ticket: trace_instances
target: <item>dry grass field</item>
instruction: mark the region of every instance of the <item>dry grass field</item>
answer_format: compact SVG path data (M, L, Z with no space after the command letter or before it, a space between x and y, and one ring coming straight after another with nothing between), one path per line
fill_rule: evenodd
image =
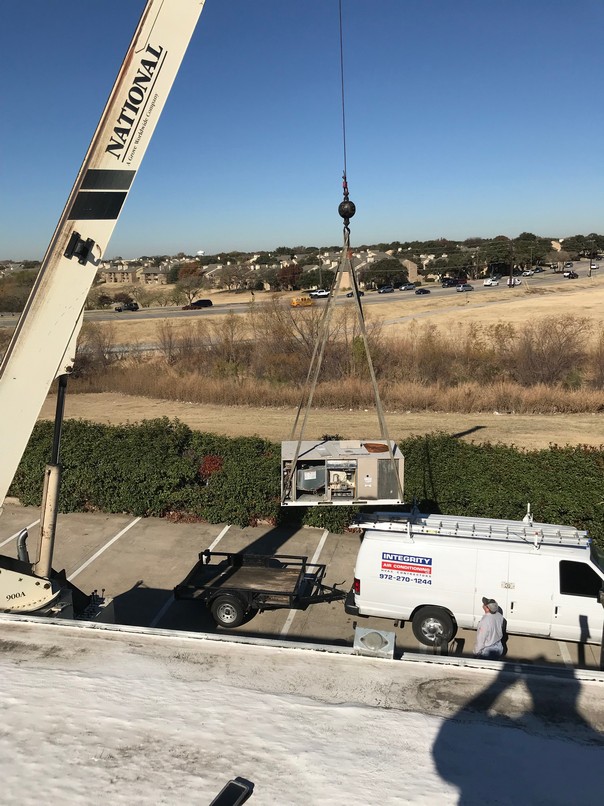
M365 309L368 320L379 316L386 332L395 332L418 323L432 323L444 330L471 323L487 326L501 322L519 325L545 317L568 314L589 317L597 328L604 325L604 276L569 281L563 279L546 290L539 289L529 280L517 289L498 288L488 292L459 294L453 290L445 297L417 297L401 292ZM526 448L547 447L550 443L604 445L604 414L577 414L525 415L489 413L475 414L387 412L389 430L394 439L441 430L474 441L504 442ZM289 438L295 412L293 408L281 408L205 405L106 393L69 395L65 416L107 423L131 423L154 417L176 417L196 429L229 435L258 435L276 441ZM312 413L305 437L316 438L325 433L368 438L379 435L375 411L322 410ZM117 344L157 343L158 320L137 321L125 319L110 325L112 341ZM246 294L215 293L213 321L221 310L226 315L252 304L252 297ZM287 301L291 295L255 294L254 306L277 296ZM54 403L51 395L40 416L47 419L53 417ZM171 320L177 330L191 328L191 318Z
M176 418L197 430L233 436L257 435L278 442L289 438L295 415L295 409L289 409L204 405L106 393L67 395L65 417L109 424L135 423L145 419L163 417ZM413 413L387 412L387 424L391 439L400 440L409 436L443 431L474 442L501 442L528 449L546 448L550 444L586 444L597 446L604 445L604 414L543 415L453 414L427 412ZM315 439L326 433L338 434L346 438L379 438L378 420L375 411L348 411L323 409L311 413L305 435L309 439ZM53 419L55 399L49 395L41 414L41 419Z

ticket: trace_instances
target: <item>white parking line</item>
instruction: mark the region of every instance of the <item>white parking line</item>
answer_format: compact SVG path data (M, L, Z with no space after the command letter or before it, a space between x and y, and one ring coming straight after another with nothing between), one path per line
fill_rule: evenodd
M161 608L150 623L150 628L155 628L159 623L175 601L173 594L171 594L169 598L166 600ZM213 551L216 546L229 529L231 525L229 524L224 527L216 538L209 547L209 551Z
M209 547L209 551L213 551L216 546L220 541L222 538L230 528L231 524L229 524L224 527L216 538Z
M141 517L137 517L102 547L84 563L71 574L68 578L70 582L76 577L110 547L114 543L135 525L141 520Z
M18 537L18 536L22 530L20 530L14 534L0 543L0 547L5 545ZM28 530L40 523L40 518L32 523L25 527Z
M327 529L323 533L316 550L310 562L311 566L312 565L317 563L329 533ZM296 614L299 611L292 609L289 613L285 623L280 633L281 636L286 636L290 629Z
M564 663L567 667L574 667L567 647L565 643L558 641L558 645L562 659Z

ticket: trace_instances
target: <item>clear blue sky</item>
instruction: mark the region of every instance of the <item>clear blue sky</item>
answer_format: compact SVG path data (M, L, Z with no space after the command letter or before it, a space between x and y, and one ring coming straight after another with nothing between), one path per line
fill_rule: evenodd
M602 98L604 2L596 0L343 0L349 195L359 211L351 223L353 245L438 237L517 236L523 229L551 237L604 231L602 184L604 102ZM343 231L336 208L341 200L342 142L339 55L338 0L207 0L194 36L105 256L273 249L281 245L340 245ZM2 123L0 127L0 258L41 258L51 237L141 13L144 0L29 0L7 4L3 11Z

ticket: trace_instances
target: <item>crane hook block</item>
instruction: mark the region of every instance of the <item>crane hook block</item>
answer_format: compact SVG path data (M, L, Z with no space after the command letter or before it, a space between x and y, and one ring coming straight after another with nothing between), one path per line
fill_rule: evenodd
M339 214L344 220L345 225L348 225L349 221L354 215L356 211L356 205L351 201L346 199L340 203L338 209Z

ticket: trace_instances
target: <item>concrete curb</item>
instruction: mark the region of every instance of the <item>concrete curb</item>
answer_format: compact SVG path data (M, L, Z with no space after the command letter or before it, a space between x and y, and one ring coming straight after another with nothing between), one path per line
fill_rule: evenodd
M426 664L434 666L458 668L563 680L571 676L576 681L604 683L604 672L592 670L577 669L510 662L422 654L405 652L400 659L393 660L363 655L352 648L329 644L322 644L279 640L245 636L171 630L167 629L41 617L26 615L0 613L0 622L41 625L104 633L174 639L201 642L210 642L275 648L289 650L298 650L356 657L360 660L393 664Z

